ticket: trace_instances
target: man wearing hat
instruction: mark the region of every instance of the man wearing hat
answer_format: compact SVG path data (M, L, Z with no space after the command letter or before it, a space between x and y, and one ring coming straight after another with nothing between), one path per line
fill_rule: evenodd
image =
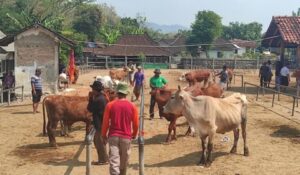
M95 128L96 131L94 137L94 144L97 151L98 157L98 161L96 162L92 162L93 165L100 165L107 164L108 162L108 157L106 147L102 139L101 135L102 119L103 121L104 110L107 103L107 101L105 97L102 92L104 88L101 82L99 81L94 81L94 83L89 86L93 89L92 90L89 94L89 100L87 108L92 114L93 116L93 124Z
M220 83L221 88L224 90L226 90L228 77L227 66L225 65L223 65L223 68L221 72L215 75L215 76L219 76L220 80L219 85Z
M150 80L150 86L152 91L158 88L165 88L167 84L167 82L165 78L159 75L161 74L160 69L155 69L154 74L154 75ZM149 114L150 112L150 119L151 121L154 117L154 108L156 101L155 102L155 97L152 93L151 95L150 104ZM162 119L162 115L161 117L162 111L164 109L159 109L159 114L161 119Z
M137 70L139 70L134 74L134 78L133 81L134 87L133 92L136 98L135 100L139 100L140 93L142 86L143 88L144 80L144 75L142 71L140 70L142 69L141 66L137 66Z
M105 143L108 141L109 145L109 153L110 175L125 175L126 173L130 152L131 139L135 139L137 135L138 131L138 126L139 122L137 109L135 105L126 99L126 97L129 93L128 85L122 82L118 84L116 88L118 99L108 103L105 109L104 117L102 127L102 137Z

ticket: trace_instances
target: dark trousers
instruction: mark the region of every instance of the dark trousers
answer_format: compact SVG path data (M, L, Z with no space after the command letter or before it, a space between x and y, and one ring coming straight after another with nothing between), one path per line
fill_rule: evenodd
M102 162L108 162L108 157L106 147L106 145L104 145L103 140L101 136L101 130L97 130L97 128L94 136L94 144L97 151L98 158L98 162L104 163Z
M266 76L261 76L260 79L260 86L262 87L266 87L267 85L268 77Z
M150 104L150 108L149 112L150 114L150 118L154 118L154 108L156 103L155 98L155 96L151 95ZM162 113L163 115L163 107L162 106L158 106L159 110L159 115L161 119L163 117Z

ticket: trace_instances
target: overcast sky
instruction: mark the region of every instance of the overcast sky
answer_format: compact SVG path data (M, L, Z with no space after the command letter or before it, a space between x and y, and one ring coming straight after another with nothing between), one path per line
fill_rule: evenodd
M300 7L300 0L97 0L98 2L107 4L113 6L121 17L135 17L138 13L146 17L148 22L153 22L159 24L168 24L166 25L177 24L182 25L188 28L195 19L195 15L198 11L205 10L211 10L222 16L222 23L226 25L230 22L235 21L246 23L256 21L263 24L263 31L266 30L271 20L272 16L289 16Z

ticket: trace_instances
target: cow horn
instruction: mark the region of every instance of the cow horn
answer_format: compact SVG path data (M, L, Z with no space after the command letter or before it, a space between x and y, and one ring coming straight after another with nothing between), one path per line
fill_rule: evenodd
M178 86L178 90L181 91L181 88L179 84Z

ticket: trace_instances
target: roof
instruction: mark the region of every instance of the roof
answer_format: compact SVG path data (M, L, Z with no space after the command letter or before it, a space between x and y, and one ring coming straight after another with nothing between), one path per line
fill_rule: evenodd
M1 30L0 33L0 39L4 38L6 36Z
M286 48L287 47L296 47L300 45L300 17L298 16L276 16L274 17L273 17L268 29L263 38L264 39L262 42L262 46L267 47L280 47L281 42L284 42Z
M257 46L256 42L255 41L251 41L238 39L232 39L234 40L230 40L230 42L240 47L247 48L256 48Z
M33 28L39 28L43 30L45 30L53 34L62 42L70 46L75 46L76 44L75 42L54 31L43 26L44 25L38 24L34 24L34 25L27 27L23 29L16 34L12 35L9 35L1 39L0 40L0 46L7 46L11 43L14 42L15 36L16 36L24 32Z
M231 43L231 42L221 38L216 39L212 44L212 48L211 46L210 50L227 51L231 51L241 48L235 44Z
M141 34L137 35L127 34L128 35L123 35L117 42L116 44L100 50L96 50L95 53L96 55L111 56L138 56L142 54L146 56L169 56L170 52L161 47L159 47L159 44L151 39L147 34Z
M182 35L178 35L175 39L163 39L159 41L159 44L164 47L165 47L165 49L169 51L173 55L175 55L183 51L186 51L186 46L185 48L186 42L186 37ZM171 47L168 47L169 46Z

